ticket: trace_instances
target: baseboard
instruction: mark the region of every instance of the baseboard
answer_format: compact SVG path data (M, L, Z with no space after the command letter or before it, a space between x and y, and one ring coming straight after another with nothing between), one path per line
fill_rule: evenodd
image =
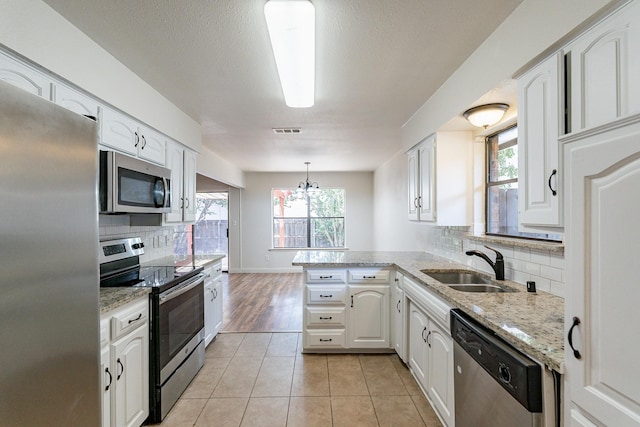
M233 268L229 268L229 273L302 273L302 267L295 267L291 267L267 268L239 268L241 269Z

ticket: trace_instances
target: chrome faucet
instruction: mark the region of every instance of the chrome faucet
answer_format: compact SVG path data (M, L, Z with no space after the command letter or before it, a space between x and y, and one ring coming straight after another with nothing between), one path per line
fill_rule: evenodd
M485 248L492 250L496 253L496 258L495 263L491 261L489 257L484 253L480 251L475 250L467 251L466 254L470 256L475 255L483 259L488 262L493 269L496 276L496 280L504 280L504 259L502 254L498 251L486 245L485 244Z

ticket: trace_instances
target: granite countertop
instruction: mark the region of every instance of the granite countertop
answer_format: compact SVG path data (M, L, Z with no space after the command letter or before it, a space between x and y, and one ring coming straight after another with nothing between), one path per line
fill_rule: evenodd
M103 315L124 305L134 300L145 297L149 294L151 290L150 288L128 287L108 287L99 289L100 314Z
M136 299L147 296L151 292L151 288L127 287L111 287L107 288L100 288L99 296L100 310L100 314L102 315L120 307ZM145 262L142 263L142 266L174 265L178 266L193 265L197 267L205 267L209 264L221 260L226 255L206 255L208 256L184 257L166 257Z
M505 279L504 284L520 291L511 293L477 293L456 291L421 272L422 269L444 270L457 269L473 269L468 266L438 257L425 252L368 252L346 251L299 251L293 260L292 265L310 268L383 267L394 267L404 274L427 288L483 325L487 327L521 351L558 372L563 374L564 346L564 299L546 292L528 293L525 286Z

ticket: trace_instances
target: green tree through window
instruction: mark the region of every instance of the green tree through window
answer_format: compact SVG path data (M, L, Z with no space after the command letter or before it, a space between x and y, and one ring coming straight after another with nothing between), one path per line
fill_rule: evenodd
M345 246L344 214L345 210L345 190L338 188L331 188L327 189L317 189L306 192L289 189L272 189L273 213L273 248L333 248Z

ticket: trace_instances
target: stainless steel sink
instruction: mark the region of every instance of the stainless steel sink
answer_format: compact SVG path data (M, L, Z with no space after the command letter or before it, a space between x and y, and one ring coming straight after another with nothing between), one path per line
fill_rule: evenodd
M442 271L420 270L424 273L436 280L444 284L452 285L467 284L492 284L491 280L479 274L472 271L458 270L446 271Z
M432 278L442 283L447 285L452 289L459 291L466 292L498 293L509 292L516 292L516 290L499 284L487 277L473 271L467 270L435 271L426 269L421 271Z
M465 292L477 292L490 293L513 292L510 290L508 290L499 286L490 284L460 284L458 285L447 285L452 289Z

